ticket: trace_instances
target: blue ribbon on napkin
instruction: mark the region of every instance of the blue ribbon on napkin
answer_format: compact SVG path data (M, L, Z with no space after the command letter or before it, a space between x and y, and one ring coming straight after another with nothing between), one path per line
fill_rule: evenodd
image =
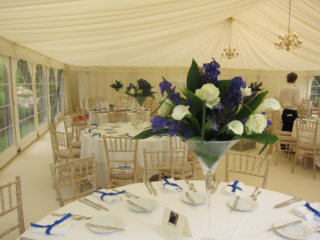
M238 180L237 180L231 185L227 185L230 186L233 188L232 192L235 192L237 188L238 189L241 191L243 190L241 188L236 186L238 184Z
M92 125L97 127L97 124L90 124Z
M123 190L123 191L116 193L107 193L100 191L94 191L92 192L101 193L102 194L100 198L101 198L102 201L104 197L108 195L112 196L115 195L121 194L126 192L126 190Z
M68 214L60 219L60 220L55 221L52 225L45 225L45 226L32 223L31 224L32 227L41 228L47 228L46 230L46 234L51 235L51 233L50 232L53 227L61 223L72 216L72 214L70 213Z
M168 185L174 186L180 188L182 190L183 190L180 186L174 183L170 183L166 178L162 178L163 181L164 179L165 183L164 182L163 186Z
M92 137L96 135L100 135L98 136L101 137L101 134L99 133L95 133L97 134L93 134Z
M116 168L131 168L131 166L119 166Z
M146 108L146 109L143 110L145 111L150 110L150 108Z
M121 120L120 123L126 123L126 121L125 120Z
M128 137L132 137L134 136L130 136L127 132L126 136Z
M90 132L95 129L89 129L89 133Z
M305 206L310 210L314 212L317 216L318 217L320 217L320 212L310 206L311 205L307 202L304 206Z

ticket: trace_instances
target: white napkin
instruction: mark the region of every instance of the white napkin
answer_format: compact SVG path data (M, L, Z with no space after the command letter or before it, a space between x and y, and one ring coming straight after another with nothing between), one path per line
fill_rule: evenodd
M103 201L108 202L106 203L112 204L122 201L122 197L119 195L107 195L103 197ZM93 196L97 197L97 198L101 199L101 195L102 195L101 193L93 192Z
M294 208L293 209L294 214L298 216L307 221L312 220L316 218L316 214L312 211L310 210L305 206L302 206ZM320 203L318 202L314 202L316 203L311 203L310 206L315 209L315 210L320 211Z
M167 184L162 186L164 187L164 188L167 193L176 193L184 191L178 187ZM167 179L169 182L170 183L175 183L173 178ZM165 184L165 182L166 181L162 180L162 183Z
M51 229L50 234L53 235L65 236L75 227L75 223L74 222L69 220L70 219L66 219L66 220L59 224L55 226ZM47 229L48 228L43 228L33 227L31 231L33 233L40 233L45 234ZM50 225L54 223L54 220L43 220L36 224L43 225Z
M224 189L223 194L230 196L241 196L241 195L244 190L245 185L244 184L243 182L238 182L236 186L242 189L242 191L236 188L235 192L232 192L233 188L230 186L228 186ZM232 185L235 183L233 182L229 182L228 185Z

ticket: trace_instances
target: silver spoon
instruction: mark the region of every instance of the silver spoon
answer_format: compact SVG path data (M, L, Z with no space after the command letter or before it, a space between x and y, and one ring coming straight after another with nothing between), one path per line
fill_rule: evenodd
M255 196L253 200L256 201L258 196L261 192L260 190Z

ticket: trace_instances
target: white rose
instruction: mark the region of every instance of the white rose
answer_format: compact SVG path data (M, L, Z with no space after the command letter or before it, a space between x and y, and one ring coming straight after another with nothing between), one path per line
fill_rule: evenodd
M185 96L187 96L188 93L187 90L185 82L181 80L176 80L172 82L172 83L178 87Z
M244 130L244 127L241 121L237 120L236 120L229 122L227 125L228 129L234 132L235 134L242 135Z
M206 106L211 109L215 106L220 102L220 98L219 96L220 92L218 88L216 88L213 84L209 83L210 84L204 84L201 89L197 89L195 93L200 99L206 102Z
M173 108L164 103L163 103L159 109L158 110L158 115L162 116L163 117L167 117L171 112ZM168 99L166 99L165 102L169 103L170 104L174 104ZM165 98L164 96L159 102L162 102Z
M135 93L135 89L131 88L133 89L130 89L130 94L134 95Z
M267 98L269 99L265 99L263 103L261 103L257 109L252 112L255 113L261 112L267 109L271 108L275 110L279 110L281 108L280 104L276 99L272 98Z
M138 94L142 94L144 92L142 91L144 90L141 89L137 90L137 92Z
M249 116L246 123L245 124L246 132L247 134L256 133L262 133L267 126L267 119L265 115L261 114L254 114Z
M189 106L177 105L179 106L176 106L173 110L172 117L174 118L172 119L179 120L183 119L186 115L190 115L191 117L191 114L188 109L189 109Z
M247 85L246 88L240 88L242 95L243 96L251 96L252 92L251 91L251 87L250 89Z

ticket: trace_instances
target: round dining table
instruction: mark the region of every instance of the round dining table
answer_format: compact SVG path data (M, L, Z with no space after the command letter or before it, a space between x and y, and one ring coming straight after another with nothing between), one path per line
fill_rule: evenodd
M102 125L100 124L105 124L109 122L108 117L108 111L106 110L102 110L102 112L98 111L89 111L89 118L88 123L89 125L93 124ZM132 122L139 121L137 120L147 121L150 119L149 114L150 116L150 111L142 111L142 113L139 113L141 112L137 110L127 111L127 121Z
M151 126L150 122L146 122L142 123L142 128L135 128L134 123L130 122L126 122L121 124L104 124L92 129L90 133L88 129L83 130L81 136L81 158L93 156L91 154L95 154L97 166L97 173L98 187L107 188L107 171L106 156L104 144L102 135L111 136L121 136L126 137L125 133L130 137L134 136L141 132L145 128ZM168 136L155 136L147 139L139 140L137 152L137 162L138 166L144 167L143 149L152 150L170 150L169 140ZM110 128L113 126L117 126L114 128L116 132L110 134L104 131L105 128ZM132 156L125 155L132 158L129 159L133 160L133 153ZM97 135L91 136L95 134L99 134L102 136Z
M122 196L122 201L112 204L106 202L95 196L91 195L87 197L90 201L100 204L109 209L109 211L103 210L98 210L79 201L75 201L68 204L61 208L57 208L53 213L69 213L93 217L91 219L83 220L76 220L68 219L65 221L74 221L75 227L65 236L57 236L31 232L32 228L27 229L21 236L37 240L62 240L96 240L100 239L119 240L127 239L136 240L164 240L158 233L161 225L165 207L173 211L186 217L190 227L193 238L182 234L182 240L196 239L205 235L206 231L206 204L200 204L195 207L191 204L182 200L187 191L191 194L196 194L189 190L188 185L184 180L175 181L184 191L177 193L165 193L163 186L163 182L153 182L153 186L157 192L157 196L150 194L145 184L141 183L133 184L116 188L120 191L125 190L141 197L139 198L127 197L123 194L117 196ZM293 198L290 196L265 189L259 189L261 192L257 199L257 208L251 211L240 211L236 210L232 212L228 202L236 197L224 195L223 191L226 187L228 183L221 183L215 193L211 195L211 237L215 239L224 240L273 240L290 239L281 235L276 231L265 231L273 226L275 222L286 220L293 222L301 219L305 228L312 229L311 236L307 239L312 240L320 239L320 233L313 230L320 221L316 220L305 221L294 214L291 209L304 205L305 201L293 203L286 207L278 208L274 208L275 205ZM122 219L124 225L118 226L126 230L124 231L116 231L108 233L95 233L84 224L94 222L98 218L112 218ZM154 201L158 204L150 213L134 211L126 200L137 201ZM255 188L250 186L244 186L240 200L249 199ZM190 181L194 184L199 194L205 194L205 185L204 181L195 180ZM49 222L53 222L61 218L49 214L37 223L40 224L44 221ZM287 227L287 234L295 228L300 227L299 225ZM112 192L114 191L103 189L99 191Z

